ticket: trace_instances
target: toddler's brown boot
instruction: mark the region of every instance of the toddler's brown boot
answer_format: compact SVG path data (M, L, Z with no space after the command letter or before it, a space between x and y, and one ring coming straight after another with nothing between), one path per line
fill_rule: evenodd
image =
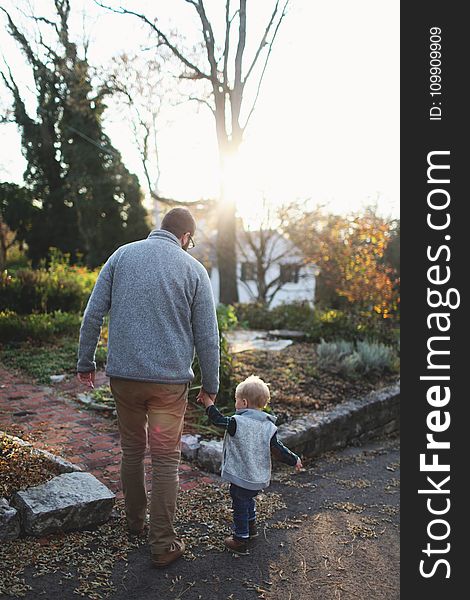
M232 551L238 554L242 554L243 555L248 554L248 549L246 541L242 539L235 536L230 536L225 538L224 542L226 547Z

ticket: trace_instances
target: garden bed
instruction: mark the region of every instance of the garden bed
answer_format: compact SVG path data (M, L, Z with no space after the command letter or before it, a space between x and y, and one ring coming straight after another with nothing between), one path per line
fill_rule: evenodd
M372 374L355 379L346 378L338 374L329 373L319 368L315 345L308 343L295 343L282 351L274 353L256 350L245 351L235 355L233 360L234 372L234 382L238 383L248 376L254 374L258 375L269 384L271 391L271 400L270 409L278 418L278 425L288 423L297 418L310 414L314 411L328 410L342 403L363 397L369 393L396 383L398 379L398 374L376 375ZM184 432L190 434L200 433L203 438L223 437L223 431L210 425L202 407L195 402L196 392L190 393L190 401L186 414ZM103 386L88 395L94 404L101 404L104 410L114 409L114 403L108 386ZM234 411L233 402L225 406L219 406L224 413L228 414Z
M353 379L346 378L338 374L329 373L319 368L315 345L308 343L295 343L273 357L272 353L249 350L235 356L234 362L235 380L241 381L250 375L257 375L268 383L271 391L271 410L278 418L278 424L288 422L295 418L306 415L315 410L326 410L340 403L362 397L368 393L395 383L399 377L395 374L375 375Z
M50 480L62 472L59 465L55 464L47 457L45 453L39 453L34 449L32 445L22 443L13 437L0 432L0 497L9 498L17 491L24 490L31 486L39 485Z

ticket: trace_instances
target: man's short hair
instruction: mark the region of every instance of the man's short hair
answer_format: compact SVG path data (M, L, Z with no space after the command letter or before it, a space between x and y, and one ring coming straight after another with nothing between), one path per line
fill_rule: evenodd
M161 229L171 232L179 239L187 232L194 236L196 229L196 223L194 218L188 209L184 208L173 208L163 218L161 225Z
M254 407L262 409L269 403L270 397L270 392L267 384L262 379L257 376L252 375L239 384L236 389L235 394L237 398L241 398L246 400L249 408Z

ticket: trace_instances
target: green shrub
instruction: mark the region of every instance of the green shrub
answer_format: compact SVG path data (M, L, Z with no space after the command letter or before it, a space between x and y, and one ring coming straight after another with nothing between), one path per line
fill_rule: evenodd
M322 339L317 348L318 365L321 369L339 374L349 378L354 378L359 376L378 375L385 373L394 371L397 366L397 356L394 349L379 342L359 341L355 344L351 342L343 340L339 340L335 342L327 342Z
M315 312L313 308L308 302L302 301L297 301L290 303L283 303L278 305L270 310L270 315L272 322L272 329L285 329L304 330L312 323L313 323Z
M374 372L378 373L393 370L394 364L396 360L396 355L392 348L381 343L373 342L363 342L359 341L357 344L357 353L360 359L364 373Z
M313 321L308 329L308 335L310 340L314 342L320 342L320 340L333 341L341 339L344 340L353 341L357 338L358 334L357 324L353 322L351 318L343 312L338 310L316 310Z
M317 348L317 354L319 363L322 368L327 368L334 367L339 364L340 364L343 359L354 351L354 344L347 341L341 340L337 342L325 342L323 339Z
M382 315L372 312L329 310L314 309L306 302L295 302L288 304L281 304L271 309L261 303L251 303L235 304L234 309L240 325L246 328L266 330L275 329L287 329L302 330L307 333L307 339L312 342L319 343L321 339L328 341L345 340L353 342L359 340L377 340L387 345L398 346L399 334L399 325L395 319L384 319Z
M0 312L0 343L19 342L28 340L41 341L52 341L58 336L74 335L78 340L78 335L80 324L80 316L77 314L63 313L59 310L52 313L42 314L19 315L9 310Z
M314 316L314 310L308 302L300 302L283 303L271 309L264 304L259 302L251 303L240 303L234 305L235 312L239 322L247 328L254 329L268 330L275 329L299 329L304 330L308 324L313 322Z
M317 343L321 340L330 341L344 340L351 341L360 341L372 340L379 341L387 345L397 346L399 338L399 329L396 322L390 319L384 319L382 316L372 312L365 313L361 312L347 312L336 310L316 310L313 320L307 330L309 340Z
M31 262L28 258L25 252L20 249L18 244L16 242L8 251L6 263L6 269L11 273L15 272L20 269L31 268Z
M217 307L217 314L218 324L220 331L227 331L235 329L238 325L238 321L236 313L234 307L231 305L227 305L220 303Z
M271 323L270 312L268 307L263 303L255 302L253 303L237 303L233 305L238 321L243 327L251 329L264 329L268 330L273 328Z
M70 265L68 255L63 255L56 250L51 249L50 263L47 267L44 262L39 269L23 268L11 272L7 270L0 274L0 311L11 310L18 314L47 313L59 310L63 312L78 313L83 311L97 277L98 270L92 271L80 266Z

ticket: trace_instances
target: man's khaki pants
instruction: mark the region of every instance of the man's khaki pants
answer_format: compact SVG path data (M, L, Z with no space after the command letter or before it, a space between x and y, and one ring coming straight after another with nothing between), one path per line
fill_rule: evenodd
M128 527L133 530L139 530L144 526L147 504L147 496L145 483L144 460L148 439L150 448L152 467L152 486L150 510L149 544L153 556L167 552L176 538L174 519L179 479L178 470L181 454L181 439L188 394L189 384L165 384L141 382L133 380L111 378L110 383L116 405L122 450L121 476Z

